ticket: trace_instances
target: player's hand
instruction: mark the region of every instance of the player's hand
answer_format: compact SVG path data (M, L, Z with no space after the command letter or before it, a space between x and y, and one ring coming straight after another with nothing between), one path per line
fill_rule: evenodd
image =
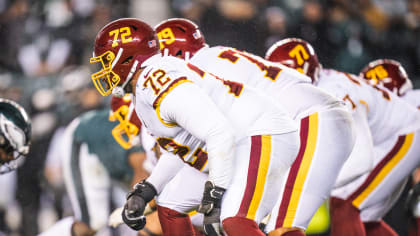
M124 206L116 209L112 212L108 218L108 226L115 228L124 223L122 219L122 215L124 208Z
M127 225L134 230L138 231L139 230L143 229L146 223L146 217L141 214L137 214L141 211L132 211L128 210L128 204L126 204L122 213L122 218L125 224Z
M221 203L223 195L224 195L225 189L220 187L215 186L211 181L206 181L203 196L201 203L197 211L204 214L204 230L206 235L213 236L223 235L221 232L220 216L221 212Z
M149 182L143 181L134 186L134 190L128 193L127 197L127 201L122 212L122 218L124 222L131 228L137 231L145 227L146 220L143 214L147 203L156 195L156 191L154 187Z
M410 216L415 217L416 217L414 213L415 210L417 206L420 202L420 182L419 182L413 186L409 191L407 197L405 205L406 211Z

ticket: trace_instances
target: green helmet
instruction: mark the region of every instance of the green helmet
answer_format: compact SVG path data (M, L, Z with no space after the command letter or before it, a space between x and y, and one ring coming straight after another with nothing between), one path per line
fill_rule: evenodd
M17 168L20 161L23 157L27 155L29 151L31 131L31 124L30 119L24 109L20 105L15 102L8 99L0 98L0 149L2 149L6 155L13 157L12 159L0 159L0 174L2 174L13 170Z

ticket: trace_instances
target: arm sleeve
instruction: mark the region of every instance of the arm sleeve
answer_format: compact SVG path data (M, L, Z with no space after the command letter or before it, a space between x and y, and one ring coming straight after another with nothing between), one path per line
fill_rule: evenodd
M147 180L150 183L154 186L158 194L161 192L166 184L181 170L185 163L178 157L173 154L166 151L162 151L162 153L156 165Z
M205 92L199 87L192 83L185 83L174 88L172 92L167 95L161 104L160 110L162 118L172 122L176 122L181 127L185 129L195 137L206 143L208 156L209 174L209 180L214 182L215 185L223 188L227 188L231 180L234 152L235 148L234 144L235 140L234 133L232 126L228 120Z

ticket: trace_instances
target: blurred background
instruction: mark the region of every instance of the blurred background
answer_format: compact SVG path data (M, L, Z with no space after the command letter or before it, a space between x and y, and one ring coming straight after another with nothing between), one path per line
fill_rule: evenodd
M94 37L100 28L112 20L123 17L138 17L153 26L165 19L172 17L183 17L194 20L200 27L210 46L222 45L229 46L264 56L266 50L275 42L286 37L300 37L310 42L314 47L323 66L357 74L369 61L380 58L390 58L400 61L407 71L416 89L420 84L420 0L139 0L0 0L0 97L12 99L23 105L31 115L33 124L33 144L29 155L22 167L15 173L0 176L0 230L11 235L37 235L63 216L70 214L60 173L59 158L60 150L55 150L53 143L59 138L62 127L79 114L89 109L108 106L108 98L102 98L91 83L89 61L92 54ZM399 206L389 215L390 223L404 236L405 232L403 207Z

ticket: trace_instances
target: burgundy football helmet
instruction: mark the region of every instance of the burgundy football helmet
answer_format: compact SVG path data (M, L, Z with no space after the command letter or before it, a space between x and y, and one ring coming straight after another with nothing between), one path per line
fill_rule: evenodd
M120 98L113 96L111 100L111 109L112 111L109 117L110 121L119 121L119 124L112 130L112 134L114 138L123 148L128 149L132 147L134 139L139 133L141 127L141 123L134 109L134 105L131 101L131 95L127 94L122 98Z
M101 63L101 70L91 75L95 86L102 96L106 96L113 92L117 96L123 97L126 86L134 74L145 60L159 52L158 41L154 30L147 24L135 18L122 18L109 23L100 30L96 37L94 45L94 56L90 59L90 63ZM115 90L113 88L120 88Z
M181 18L173 18L164 21L159 24L154 28L156 32L160 42L160 48L164 55L178 56L186 60L192 57L194 53L206 45L204 37L200 31L198 26L190 20Z
M394 60L388 59L379 59L369 63L368 65L364 67L360 73L360 76L366 79L370 84L375 85L380 84L400 96L404 95L409 90L414 89L411 80L409 79L405 70L399 62Z
M301 39L295 38L287 38L279 41L270 47L266 53L265 58L270 61L274 62L278 62L295 69L302 73L307 75L312 79L312 83L315 83L318 79L321 68L322 70L322 65L320 64L317 56L312 46L307 42Z

